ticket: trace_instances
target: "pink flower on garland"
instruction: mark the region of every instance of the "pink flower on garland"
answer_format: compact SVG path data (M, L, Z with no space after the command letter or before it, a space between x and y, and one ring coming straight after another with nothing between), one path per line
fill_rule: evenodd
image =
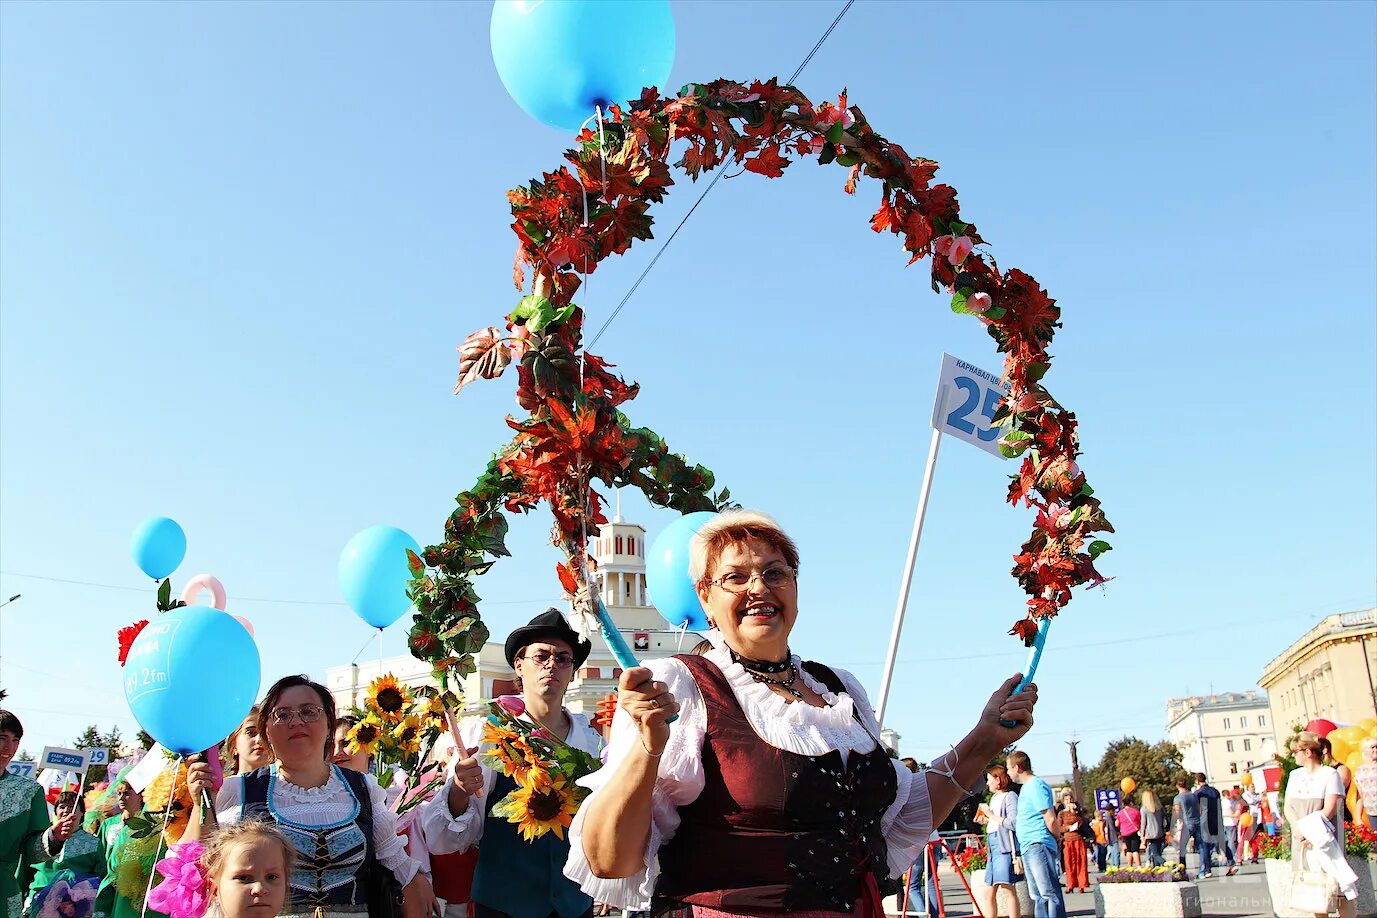
M205 848L196 841L177 843L169 849L169 856L158 862L154 868L166 879L149 893L146 903L150 909L162 912L173 918L202 918L209 905L207 876L200 862Z
M972 251L974 243L970 237L964 235L957 237L950 235L944 235L935 238L932 243L933 252L935 257L945 257L952 266L959 267L964 264Z
M967 309L978 315L983 314L991 308L992 304L992 299L988 293L980 292L973 294L967 298L966 303Z
M526 710L524 699L518 695L501 695L496 700L497 705L502 708L514 716L520 716L524 714Z

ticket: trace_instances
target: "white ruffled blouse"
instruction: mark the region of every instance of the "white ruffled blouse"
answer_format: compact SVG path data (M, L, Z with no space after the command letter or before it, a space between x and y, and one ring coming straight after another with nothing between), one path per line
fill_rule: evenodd
M656 680L663 681L680 706L679 719L670 726L670 738L659 760L658 777L652 797L652 819L643 870L625 879L606 879L595 876L588 865L581 838L586 801L570 827L571 852L563 872L596 901L631 908L644 908L651 900L659 870L656 852L673 837L680 823L678 809L694 801L706 786L701 755L707 727L704 701L688 669L678 660L670 658L646 663ZM805 684L825 700L826 708L788 700L753 679L740 664L733 661L719 632L708 634L713 647L703 655L722 671L746 717L761 739L776 748L806 756L819 756L837 749L845 762L849 753L869 754L877 745L878 723L863 688L851 673L834 668L845 690L834 695L810 675L796 654L792 660ZM927 781L896 760L897 792L881 821L888 848L889 872L895 877L909 869L933 831ZM579 782L598 794L639 738L639 731L628 715L620 709L615 713L605 767Z
M333 766L326 784L313 788L301 788L284 779L279 772L273 786L272 806L286 818L306 826L319 826L335 824L350 818L354 812L355 801L349 788L339 776L337 766ZM372 808L373 844L376 859L392 872L403 887L412 880L421 865L406 852L404 839L397 834L396 816L389 808L386 792L371 774L364 774ZM227 825L239 821L241 814L242 792L242 775L226 779L216 797L217 816L220 824Z

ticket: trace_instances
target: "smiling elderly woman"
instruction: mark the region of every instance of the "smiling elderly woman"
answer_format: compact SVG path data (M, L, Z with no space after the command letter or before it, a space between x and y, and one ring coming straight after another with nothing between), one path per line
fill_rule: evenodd
M889 756L878 740L878 723L864 691L852 674L798 658L788 644L798 613L798 549L772 518L756 512L728 511L705 523L691 545L690 572L710 622L712 648L700 656L680 655L623 673L606 767L584 781L594 788L571 827L571 855L564 872L597 901L677 916L882 915L881 892L910 866L933 830L970 788L981 787L986 763L1030 728L1036 688L1010 698L1017 676L1000 687L986 705L975 728L929 771L915 774Z

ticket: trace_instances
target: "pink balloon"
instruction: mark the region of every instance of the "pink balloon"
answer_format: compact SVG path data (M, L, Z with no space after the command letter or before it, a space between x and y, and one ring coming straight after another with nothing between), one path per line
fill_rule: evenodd
M220 581L214 576L207 574L200 574L190 579L186 584L181 595L181 600L188 605L195 605L197 597L202 590L210 591L212 607L222 611L226 609L226 592Z
M254 629L250 621L246 617L235 615L234 618L247 630L251 637L255 635Z

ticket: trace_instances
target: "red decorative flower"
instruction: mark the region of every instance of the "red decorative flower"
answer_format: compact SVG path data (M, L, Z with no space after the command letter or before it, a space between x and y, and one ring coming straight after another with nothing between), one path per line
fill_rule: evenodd
M125 666L131 646L143 629L149 624L148 620L141 620L132 625L120 629L118 633L119 650L118 659L121 667Z

